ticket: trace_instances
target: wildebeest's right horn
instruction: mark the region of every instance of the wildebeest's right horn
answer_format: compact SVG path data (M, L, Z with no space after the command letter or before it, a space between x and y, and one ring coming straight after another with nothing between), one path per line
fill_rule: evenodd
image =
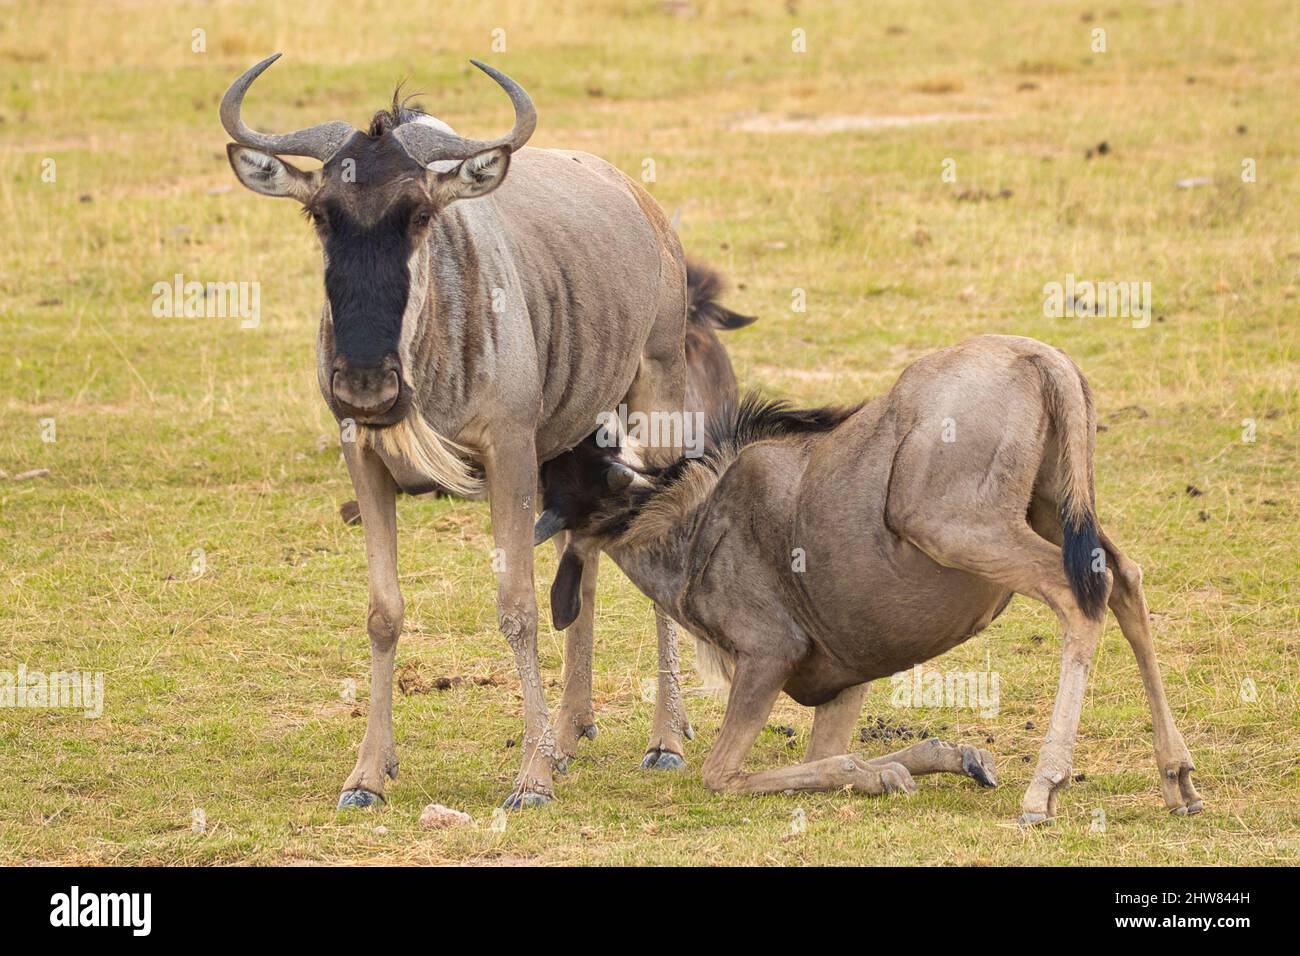
M486 141L466 139L432 125L421 123L407 123L397 127L392 134L409 154L417 161L426 166L436 160L462 160L487 150L509 146L512 152L521 149L532 135L537 123L536 108L526 91L514 80L494 68L476 60L470 62L494 79L508 93L515 110L515 123L510 133L496 140Z
M223 126L236 143L279 155L283 154L305 156L327 162L357 130L348 123L343 121L333 121L290 133L280 134L265 134L252 129L243 123L241 116L242 101L249 87L282 54L276 53L250 68L229 87L222 99L220 113Z

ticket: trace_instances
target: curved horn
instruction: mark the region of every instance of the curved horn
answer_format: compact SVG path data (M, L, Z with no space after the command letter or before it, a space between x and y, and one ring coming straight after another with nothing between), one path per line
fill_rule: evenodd
M282 54L276 53L253 66L237 79L228 89L222 99L220 113L223 126L236 143L275 154L286 154L312 157L326 163L357 130L345 121L332 121L291 133L279 134L265 134L252 129L243 123L241 116L242 101L249 87Z
M532 135L537 123L536 108L526 91L514 80L494 68L476 60L471 60L472 64L495 80L508 94L515 110L515 123L510 133L496 140L486 141L468 139L424 123L406 123L394 129L392 135L415 160L425 166L437 160L463 160L483 151L509 146L512 152L521 149Z
M534 546L540 545L565 529L565 521L563 517L551 509L545 509L539 517L535 525Z

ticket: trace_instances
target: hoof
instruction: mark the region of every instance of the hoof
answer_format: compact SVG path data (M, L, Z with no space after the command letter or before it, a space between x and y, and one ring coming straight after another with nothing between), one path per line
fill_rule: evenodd
M652 749L646 753L641 763L642 769L672 770L680 770L685 768L686 762L682 756L668 750L657 749Z
M1018 824L1023 828L1028 828L1049 822L1050 818L1046 813L1026 811L1022 813L1018 820Z
M553 797L548 794L536 791L526 791L522 792L511 792L502 805L505 810L513 811L543 806L553 801Z
M583 728L580 735L590 740L596 739L598 735L598 727L593 723Z
M338 801L337 809L342 810L350 808L366 808L385 801L383 796L361 788L342 791Z
M915 782L907 768L899 763L893 762L879 768L879 780L882 792L889 795L900 794L906 797L915 793L917 789Z
M1190 815L1202 812L1203 808L1203 801L1197 800L1186 805L1182 805L1172 808L1170 812L1175 815Z
M961 751L963 772L972 778L981 786L987 788L994 788L998 785L992 755L987 751L982 751L974 747L962 746Z

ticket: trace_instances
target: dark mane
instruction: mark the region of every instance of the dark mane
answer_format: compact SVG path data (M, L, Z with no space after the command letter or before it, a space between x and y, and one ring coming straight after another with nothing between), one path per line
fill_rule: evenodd
M848 406L799 409L783 400L765 398L751 390L745 394L737 405L728 405L707 423L705 449L702 456L695 458L683 457L665 467L639 469L651 481L651 487L634 492L628 501L597 516L597 534L621 537L652 502L675 489L681 490L705 473L711 475L710 482L714 482L746 446L769 439L827 433L861 409L864 403Z
M720 454L733 454L749 444L768 439L804 434L814 434L832 430L862 408L862 402L852 406L826 406L808 409L795 408L786 400L768 399L753 391L748 391L741 399L738 405L725 408L722 413L709 422L707 428L707 446L714 452Z
M421 94L415 93L403 95L404 80L397 84L394 90L391 104L388 110L381 110L374 114L367 131L370 137L379 137L396 127L413 121L427 113L417 105L413 105L411 101Z

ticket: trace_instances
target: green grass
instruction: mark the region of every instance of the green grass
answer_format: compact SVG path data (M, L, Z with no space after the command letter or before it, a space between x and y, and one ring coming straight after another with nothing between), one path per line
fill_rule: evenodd
M0 667L104 671L107 701L100 720L41 710L0 710L0 862L207 863L321 861L609 863L1294 863L1300 855L1297 568L1297 274L1300 270L1297 18L1287 2L1115 3L874 4L695 2L688 18L654 3L455 4L455 16L374 3L146 5L123 3L10 4L0 29L0 207L5 237L0 292ZM476 55L507 69L534 93L542 118L534 144L590 149L635 175L654 158L653 195L680 218L685 248L734 277L729 304L762 320L726 339L742 382L818 405L879 393L918 354L983 331L1028 334L1069 350L1091 379L1101 414L1096 473L1103 524L1143 567L1171 704L1197 764L1207 811L1189 820L1165 814L1156 783L1148 715L1131 652L1110 622L1083 710L1074 784L1053 827L1023 832L1013 822L1054 697L1059 641L1047 610L1022 599L979 638L939 659L937 668L997 670L1003 684L1001 713L890 709L888 687L873 688L863 713L973 743L992 735L1004 785L991 793L956 778L925 778L910 801L830 794L761 798L711 796L698 774L723 712L716 699L687 698L697 735L680 776L637 771L653 708L640 691L656 666L651 608L608 563L597 618L596 689L600 734L560 780L558 804L489 825L515 774L522 714L510 651L495 629L487 508L466 502L402 501L400 551L408 614L398 662L428 677L498 675L504 681L396 699L402 774L381 811L336 815L333 803L362 735L368 683L363 544L335 511L352 494L312 372L320 255L294 207L241 190L228 168L215 106L232 77L274 49L286 54L248 98L249 121L276 130L342 116L360 125L408 75L431 107L469 135L495 135L510 122L505 97L465 62ZM234 319L154 319L150 288L179 271L191 279L260 281L262 325L247 331ZM1066 277L1151 281L1156 319L1144 330L1121 319L1047 319L1041 287ZM974 117L851 133L736 132L742 119L939 113ZM448 834L419 831L419 809L432 800L470 811L477 826ZM563 640L544 623L538 641L555 703ZM780 735L763 734L754 766L798 759ZM785 700L773 716L806 743L812 714ZM554 558L540 548L538 584L549 584ZM1108 53L1088 49L1094 27L1106 28ZM806 30L808 53L790 52L792 29ZM792 288L806 290L807 312L791 312ZM1257 182L1241 182L1242 159L1256 160ZM357 681L358 705L339 699L346 680ZM207 52L191 53L191 30L202 27ZM57 442L41 441L43 418L55 418ZM507 52L490 49L495 27L506 29ZM194 809L206 812L207 833L190 831ZM1212 184L1179 190L1174 181L1197 175ZM51 474L19 483L11 476L36 467ZM1010 197L964 202L967 189Z

